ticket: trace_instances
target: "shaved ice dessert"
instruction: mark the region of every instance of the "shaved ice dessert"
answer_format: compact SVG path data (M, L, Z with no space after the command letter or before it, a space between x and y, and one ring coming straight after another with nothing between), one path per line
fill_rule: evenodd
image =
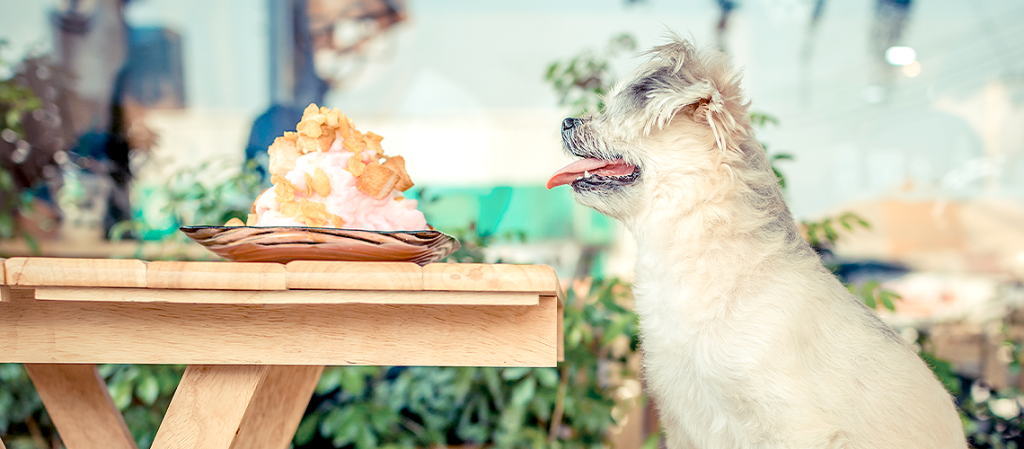
M244 226L292 226L325 227L387 231L429 229L423 214L417 208L417 201L405 198L403 192L413 186L402 157L386 155L381 146L382 137L371 132L361 133L351 120L338 110L310 104L305 110L295 132L286 132L269 147L269 170L273 186L258 196ZM243 226L240 219L232 219L226 226Z

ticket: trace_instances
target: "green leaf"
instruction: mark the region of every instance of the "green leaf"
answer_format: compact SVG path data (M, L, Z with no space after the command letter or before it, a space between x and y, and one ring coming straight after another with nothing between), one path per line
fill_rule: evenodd
M315 389L316 395L323 395L338 388L341 382L342 372L343 367L328 367L322 374Z
M483 368L481 370L488 390L496 407L500 411L505 408L504 400L504 396L501 390L501 383L496 368Z
M6 121L7 127L11 128L15 128L19 126L20 122L21 111L17 109L12 109L7 112L6 117Z
M860 296L865 305L871 309L876 309L877 307L874 295L871 291L866 288L862 288L861 293L860 291Z
M534 370L534 374L541 386L546 387L553 387L557 385L559 380L559 374L557 368L539 368Z
M319 415L315 413L304 416L300 423L293 438L294 445L301 446L310 442L313 438L317 429L317 422Z
M935 374L937 378L941 381L949 392L954 395L958 395L961 391L959 380L955 372L951 363L937 357L932 353L923 350L920 354L922 358Z
M378 446L378 439L370 427L364 426L360 428L356 444L357 449L376 449Z
M898 296L893 292L885 290L881 290L879 293L879 297L884 307L890 311L895 311L893 299Z
M838 239L838 235L832 225L831 220L827 220L822 223L822 229L824 230L827 240L834 243Z
M365 423L365 419L361 412L360 407L356 406L350 406L332 410L321 423L321 433L325 436L330 436L333 444L337 447L341 447L354 442L359 435L360 429Z
M365 391L366 379L363 373L356 367L350 367L352 368L343 369L340 381L344 391L353 395L360 395Z
M525 407L532 399L536 390L536 379L532 377L527 377L518 384L513 390L510 399L511 404L516 407Z
M136 387L135 390L137 396L145 405L152 405L156 400L160 393L160 388L156 377L152 375L148 375L143 378Z
M387 433L400 422L400 415L397 413L385 407L374 407L370 417L370 421L374 430L382 434Z
M456 430L459 437L465 441L474 442L484 442L489 434L490 424L490 410L483 396L476 396L467 404L460 416L458 426Z
M502 378L506 380L516 380L520 379L530 373L531 369L524 367L513 367L509 368L504 368L502 371Z
M132 384L128 381L122 381L109 386L108 389L115 405L118 409L123 411L130 405L132 398Z

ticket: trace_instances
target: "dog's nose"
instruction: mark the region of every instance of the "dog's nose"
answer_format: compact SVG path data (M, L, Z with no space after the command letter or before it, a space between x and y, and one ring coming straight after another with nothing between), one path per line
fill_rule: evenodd
M574 128L576 125L576 119L574 118L566 118L562 123L562 130L565 131Z

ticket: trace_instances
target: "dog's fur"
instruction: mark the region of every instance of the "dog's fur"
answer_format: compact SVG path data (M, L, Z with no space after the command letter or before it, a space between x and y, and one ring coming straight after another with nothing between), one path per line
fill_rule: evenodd
M608 95L605 113L563 122L565 148L576 157L622 160L636 167L633 178L582 178L572 183L575 200L623 222L637 241L635 305L640 318L645 382L657 405L670 449L685 448L966 448L962 427L951 397L914 350L858 300L825 268L799 233L761 146L755 140L736 72L721 51L701 50L672 34L670 43L652 49L649 58Z

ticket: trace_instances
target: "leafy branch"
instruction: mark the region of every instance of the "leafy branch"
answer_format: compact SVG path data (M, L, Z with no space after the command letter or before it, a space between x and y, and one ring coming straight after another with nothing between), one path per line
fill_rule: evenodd
M605 106L604 97L614 85L615 77L611 69L610 59L626 52L633 52L636 48L636 39L632 34L622 33L611 38L602 51L587 49L563 61L557 61L549 65L544 78L551 84L559 98L559 104L570 107L572 116L581 116L587 113L598 113L603 111Z

